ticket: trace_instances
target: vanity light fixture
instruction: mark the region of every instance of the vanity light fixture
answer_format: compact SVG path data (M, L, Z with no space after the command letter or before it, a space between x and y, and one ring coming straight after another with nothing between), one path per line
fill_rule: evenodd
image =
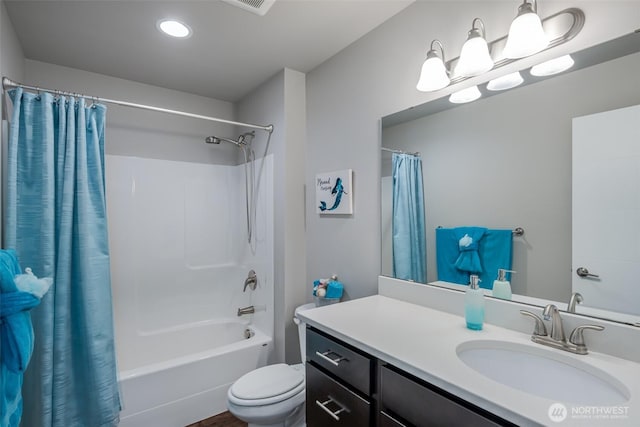
M475 18L472 23L472 27L468 34L467 39L462 48L459 60L455 69L455 74L458 75L468 77L479 75L493 69L494 62L489 52L484 24L480 18Z
M176 20L170 19L163 19L158 21L156 25L159 30L167 35L177 38L182 38L182 39L190 37L193 31L185 24Z
M449 100L452 103L467 103L475 100L481 97L481 93L477 86L472 86L454 93L450 95Z
M537 14L537 0L525 0L520 6L518 15L511 25L509 34L487 43L485 29L483 21L479 18L474 18L467 40L463 46L460 56L445 62L443 44L437 39L433 40L422 67L420 78L416 87L420 91L436 91L482 74L491 70L495 70L514 62L521 58L558 46L574 38L583 28L585 20L584 12L577 8L568 8L552 14L541 21ZM504 90L522 84L522 76L516 74L498 79L489 84L489 90ZM549 28L553 28L558 35L549 40L542 26L542 22ZM440 48L440 54L436 49L436 45Z
M425 92L430 91L435 91L444 88L451 82L444 62L444 49L442 43L436 39L431 42L430 49L427 53L426 59L423 63L419 80L416 86L417 90ZM440 57L434 48L434 44L439 45L440 51Z
M513 73L509 74L499 77L488 82L487 89L493 91L498 91L510 89L514 87L518 86L523 83L524 80L518 71Z
M536 76L548 76L560 73L570 68L574 65L574 61L570 55L566 55L538 64L532 67L530 71L531 75Z
M516 59L529 56L541 51L548 46L549 40L544 31L540 18L537 14L537 0L524 0L523 4L519 6L517 15L511 24L506 44L503 53L506 58Z

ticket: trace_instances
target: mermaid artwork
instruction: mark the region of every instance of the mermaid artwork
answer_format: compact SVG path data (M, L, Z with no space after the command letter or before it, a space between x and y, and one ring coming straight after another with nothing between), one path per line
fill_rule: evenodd
M348 194L344 190L344 185L343 187L342 179L338 177L336 180L336 184L331 191L331 195L335 195L334 205L328 209L325 201L320 201L319 209L322 211L331 211L336 209L339 205L341 201L343 194Z

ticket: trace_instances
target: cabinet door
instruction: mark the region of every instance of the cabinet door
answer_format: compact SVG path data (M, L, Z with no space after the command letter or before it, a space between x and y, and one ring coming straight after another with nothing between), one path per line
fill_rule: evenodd
M306 350L307 348L307 359L311 361L355 388L366 395L371 395L371 378L373 362L371 357L342 342L311 329L307 329Z
M433 427L440 426L459 426L492 427L511 424L498 418L479 408L472 409L472 405L459 400L452 400L453 396L446 396L443 391L423 383L383 366L380 370L380 389L381 409L391 415L396 415L400 419L418 427L425 426Z
M306 426L311 427L337 426L360 427L370 426L371 414L371 403L331 378L310 363L306 363Z

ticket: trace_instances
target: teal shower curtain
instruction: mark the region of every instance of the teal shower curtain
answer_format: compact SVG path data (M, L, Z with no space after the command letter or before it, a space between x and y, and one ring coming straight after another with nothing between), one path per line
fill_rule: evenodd
M23 267L30 267L37 276L54 278L53 285L39 307L31 311L35 334L34 354L25 374L23 389L24 409L22 427L89 427L113 426L118 424L120 405L116 374L106 213L104 165L104 138L106 106L96 104L86 107L83 99L55 97L48 93L34 95L19 88L10 92L13 107L8 145L5 229L5 247L15 249Z
M392 156L393 198L392 225L393 275L397 278L426 284L426 247L424 201L423 189L422 166L421 158L415 155L394 153Z

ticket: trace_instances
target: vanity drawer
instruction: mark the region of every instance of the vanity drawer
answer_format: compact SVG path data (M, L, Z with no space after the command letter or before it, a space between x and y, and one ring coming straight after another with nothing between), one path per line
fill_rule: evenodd
M404 424L408 424L416 426L450 426L455 425L481 427L514 425L468 403L466 404L460 399L418 379L414 379L383 366L380 370L380 400L381 410L389 414Z
M346 382L358 390L366 395L371 395L371 377L373 362L372 358L357 351L346 344L337 342L337 341L322 334L317 331L308 328L306 344L307 359L313 362Z
M333 379L312 365L306 363L306 423L307 427L326 426L370 426L371 412L371 403Z

